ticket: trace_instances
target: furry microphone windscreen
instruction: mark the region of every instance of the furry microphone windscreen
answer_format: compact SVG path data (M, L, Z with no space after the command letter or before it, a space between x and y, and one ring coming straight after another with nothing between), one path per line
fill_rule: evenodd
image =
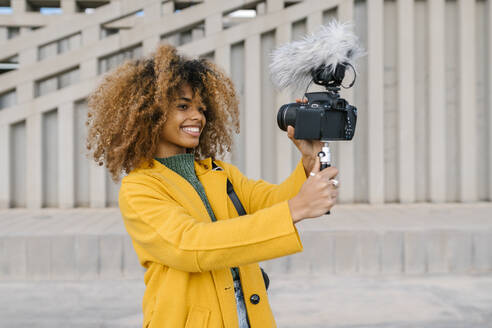
M341 63L350 63L355 69L355 61L365 54L363 49L359 43L358 37L353 33L353 23L341 23L333 19L328 25L322 25L317 32L306 36L303 39L285 44L274 50L271 55L270 73L272 82L277 89L282 90L287 88L296 93L305 91L312 79L311 72L323 65L328 66L333 70Z

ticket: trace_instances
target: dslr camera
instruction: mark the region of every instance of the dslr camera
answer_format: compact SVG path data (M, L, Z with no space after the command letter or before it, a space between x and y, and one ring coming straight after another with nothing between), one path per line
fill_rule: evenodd
M329 141L351 140L354 136L357 118L357 109L339 95L340 87L345 76L345 72L348 66L352 67L351 63L340 63L334 68L330 66L323 65L316 69L312 70L311 74L313 83L326 87L327 92L318 92L304 93L308 103L291 103L283 105L279 110L277 116L277 121L279 128L286 131L289 124L295 128L295 139L303 139ZM354 80L348 88L352 87L355 81L355 77Z

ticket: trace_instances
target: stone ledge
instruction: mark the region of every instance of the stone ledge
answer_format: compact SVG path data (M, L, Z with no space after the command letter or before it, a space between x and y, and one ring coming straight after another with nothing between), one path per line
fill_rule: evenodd
M366 274L375 275L388 274L411 275L479 273L492 273L492 203L479 203L475 204L439 204L383 205L379 206L363 205L337 205L332 215L318 219L302 221L298 226L304 247L302 253L267 261L261 264L268 272L286 274L322 274L355 275ZM126 232L118 209L108 209L53 209L33 210L17 209L0 211L0 280L51 280L122 279L142 278L144 270L140 265L129 237Z

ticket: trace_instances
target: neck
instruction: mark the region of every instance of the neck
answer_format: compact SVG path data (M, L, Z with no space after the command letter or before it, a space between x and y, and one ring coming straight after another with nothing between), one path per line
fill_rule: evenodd
M169 157L180 154L184 154L186 153L186 149L181 147L169 147L169 145L161 145L163 144L159 145L156 153L154 157L160 158L164 158Z

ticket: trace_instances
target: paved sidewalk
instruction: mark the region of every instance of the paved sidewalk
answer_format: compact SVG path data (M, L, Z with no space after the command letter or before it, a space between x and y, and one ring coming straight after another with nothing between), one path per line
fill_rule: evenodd
M391 277L329 276L273 275L269 294L270 300L279 328L301 327L310 328L332 327L339 328L480 328L492 327L492 276L395 276ZM51 327L92 328L100 327L123 328L142 326L140 304L144 289L143 282L134 280L99 280L79 282L59 282L55 281L39 282L0 282L0 328L32 327L43 328Z

